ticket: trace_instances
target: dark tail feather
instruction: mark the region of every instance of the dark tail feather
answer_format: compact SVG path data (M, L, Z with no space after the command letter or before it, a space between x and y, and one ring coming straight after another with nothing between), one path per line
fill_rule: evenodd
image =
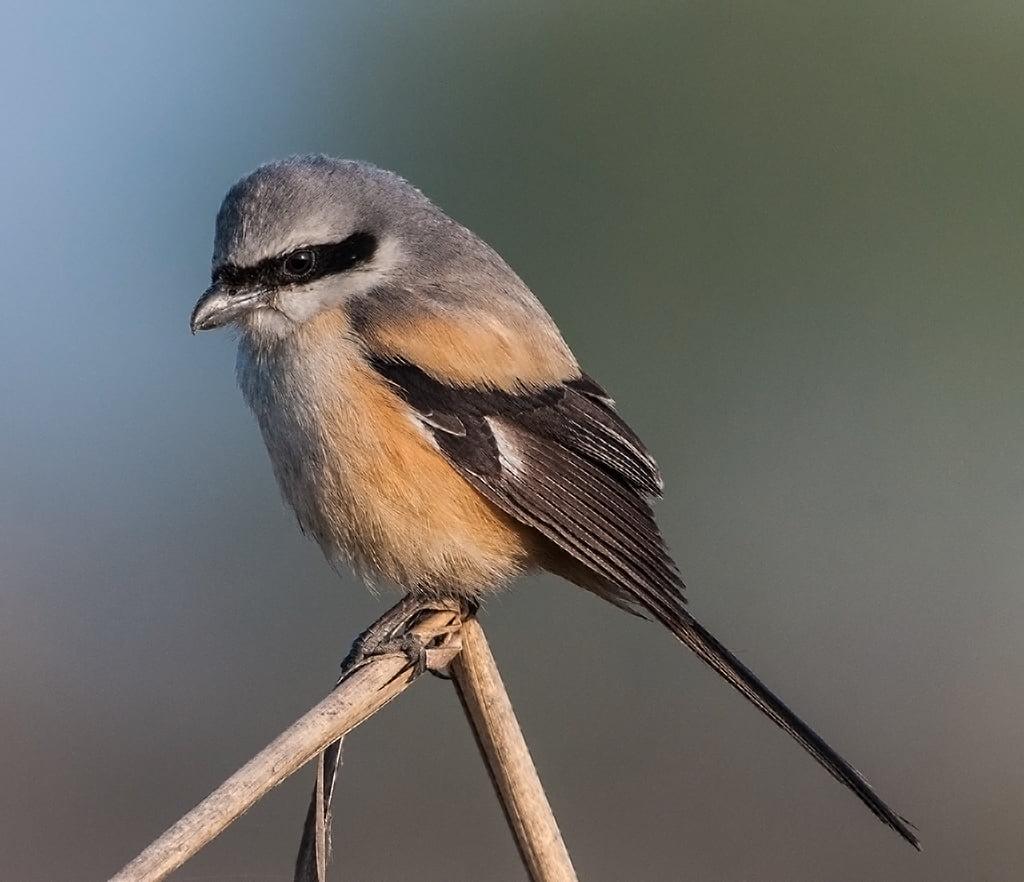
M875 816L898 833L919 851L920 847L913 825L883 802L861 775L779 699L740 661L697 621L684 610L668 610L659 603L650 611L688 647L781 728L788 733L833 776L853 791Z

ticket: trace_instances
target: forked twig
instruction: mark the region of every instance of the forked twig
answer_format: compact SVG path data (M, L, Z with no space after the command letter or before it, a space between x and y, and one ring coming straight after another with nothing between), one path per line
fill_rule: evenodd
M330 748L318 767L318 778L297 870L323 880L326 871L330 797L340 752L340 739L407 688L422 673L400 653L374 656L344 674L336 689L302 717L111 878L110 882L153 882L164 878L227 828L262 797L315 756ZM444 671L460 653L460 638L468 638L466 658L451 669L532 882L572 882L576 878L480 627L473 618L463 621L457 612L428 609L411 620L396 635L412 634L427 647L427 669ZM380 621L394 617L391 609Z

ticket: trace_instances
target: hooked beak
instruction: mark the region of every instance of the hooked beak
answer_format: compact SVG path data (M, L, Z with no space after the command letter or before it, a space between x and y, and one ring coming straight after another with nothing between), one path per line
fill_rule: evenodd
M263 292L258 290L234 290L227 288L221 283L214 283L205 291L196 304L190 316L190 328L193 335L198 331L218 328L237 319L262 302Z

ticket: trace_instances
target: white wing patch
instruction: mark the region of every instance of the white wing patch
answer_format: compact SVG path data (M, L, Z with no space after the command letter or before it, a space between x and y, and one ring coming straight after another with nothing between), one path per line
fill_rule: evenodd
M484 419L491 431L497 445L500 464L503 470L512 475L521 475L526 473L526 467L516 448L515 441L513 435L505 429L500 421L487 415Z

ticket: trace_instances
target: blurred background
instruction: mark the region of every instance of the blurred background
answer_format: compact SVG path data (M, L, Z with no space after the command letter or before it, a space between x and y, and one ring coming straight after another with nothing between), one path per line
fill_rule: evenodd
M1023 9L1019 3L492 3L9 3L0 40L0 221L5 258L0 373L0 877L15 882L104 879L325 693L353 636L390 602L331 572L281 503L257 429L234 385L231 334L188 335L187 314L208 280L213 218L226 187L261 161L301 151L365 158L400 172L501 251L548 306L587 369L609 388L662 463L669 487L659 515L689 584L692 609L920 827L925 851L919 856L667 635L553 579L532 579L487 605L483 620L582 880L1012 880L1024 873L1024 593L1022 146ZM336 879L520 880L523 871L451 687L430 677L349 739L336 809ZM180 880L288 880L312 777L309 768L280 788L173 878Z

